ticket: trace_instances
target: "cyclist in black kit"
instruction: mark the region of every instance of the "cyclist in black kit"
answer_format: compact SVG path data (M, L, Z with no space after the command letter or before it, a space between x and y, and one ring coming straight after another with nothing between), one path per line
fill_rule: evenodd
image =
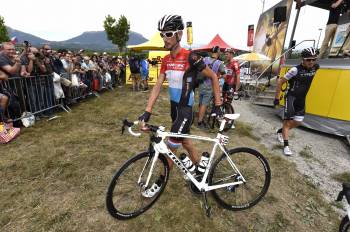
M302 63L290 69L285 75L285 76L279 79L277 84L274 105L279 105L279 98L282 85L286 82L288 82L288 89L285 95L285 102L283 120L283 127L277 130L277 137L278 141L284 145L283 153L287 156L292 155L292 151L289 147L288 141L289 135L289 130L296 127L300 125L304 118L305 112L305 100L313 79L317 70L319 66L316 62L317 55L316 50L312 47L303 50L301 54L302 58Z

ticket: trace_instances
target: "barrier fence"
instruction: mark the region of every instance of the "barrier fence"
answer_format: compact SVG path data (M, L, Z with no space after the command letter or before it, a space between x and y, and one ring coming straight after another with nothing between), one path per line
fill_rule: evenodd
M69 106L76 103L80 100L92 95L98 96L97 93L105 89L112 89L117 83L120 77L115 73L111 74L107 72L103 73L91 70L83 74L83 73L72 74L64 73L60 75L54 73L50 75L41 75L25 77L12 77L5 81L0 81L0 92L8 96L9 100L7 110L5 110L7 118L11 119L15 122L25 117L28 117L32 115L40 115L44 114L49 115L59 108L69 113L70 109Z

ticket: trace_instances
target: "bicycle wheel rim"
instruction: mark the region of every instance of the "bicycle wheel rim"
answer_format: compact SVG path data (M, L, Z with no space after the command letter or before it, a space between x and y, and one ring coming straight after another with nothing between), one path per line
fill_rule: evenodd
M230 210L241 210L249 208L258 203L266 193L270 185L271 173L270 168L265 158L256 150L248 148L236 148L228 151L228 153L240 172L247 182L234 187L229 187L213 190L212 194L215 200L223 207ZM229 183L240 180L239 174L235 172L227 160L227 157L224 153L213 165L212 169L209 176L209 181L210 185Z
M148 186L151 186L158 179L160 175L164 175L164 180L160 190L156 195L150 198L146 198L140 193L143 191L142 184L138 183L138 180L143 169L144 171L141 180L145 184L152 158L152 155L148 152L144 152L133 157L126 162L115 174L108 188L106 198L107 211L114 217L121 220L133 218L143 213L147 210L158 200L166 185L169 175L169 168L166 160L164 156L160 155L157 161ZM150 162L145 166L147 160Z

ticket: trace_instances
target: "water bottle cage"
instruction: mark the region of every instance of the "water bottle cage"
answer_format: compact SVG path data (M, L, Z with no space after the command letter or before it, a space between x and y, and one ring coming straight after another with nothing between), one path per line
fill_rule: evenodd
M219 143L222 145L227 145L229 142L229 137L224 135L221 135L219 139Z

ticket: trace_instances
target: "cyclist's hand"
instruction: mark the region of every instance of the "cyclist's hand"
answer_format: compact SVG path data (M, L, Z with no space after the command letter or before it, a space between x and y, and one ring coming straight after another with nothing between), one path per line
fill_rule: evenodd
M278 106L279 104L279 99L274 99L273 103L275 105L273 106Z
M214 106L213 111L212 109L212 114L214 114L218 117L219 117L223 116L222 105L217 105L219 106Z
M139 116L138 120L144 122L148 122L150 118L151 114L150 112L146 111L141 115Z

